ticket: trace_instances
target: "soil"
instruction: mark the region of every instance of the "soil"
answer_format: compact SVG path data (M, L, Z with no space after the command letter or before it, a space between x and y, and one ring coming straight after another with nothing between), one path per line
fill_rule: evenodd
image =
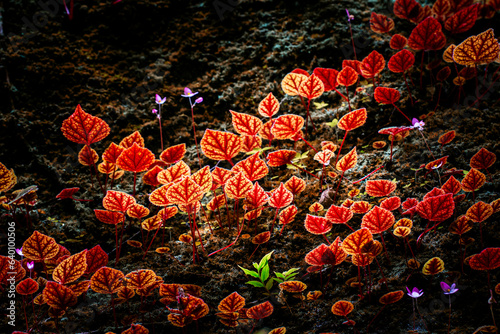
M151 269L166 283L195 284L202 288L201 297L210 309L207 315L183 328L173 326L156 290L147 298L136 297L116 306L117 327L114 322L110 296L89 291L57 321L47 315L48 305L37 306L37 321L28 310L31 333L120 333L134 323L143 325L152 333L267 333L273 328L286 327L288 333L360 333L448 332L449 302L438 282L457 283L459 291L451 296L451 333L470 333L482 325L493 325L492 315L498 312L498 304L489 305L488 274L461 264L463 247L447 227L477 201L490 203L499 197L498 162L485 171L487 182L474 193L460 191L466 198L457 202L453 216L425 236L417 249L416 241L428 223L418 215L412 216L414 226L408 240L420 264L436 256L444 261L445 270L434 277L409 268L406 263L411 256L406 245L388 230L384 235L388 255L377 256L387 283L375 262L363 271L362 297L357 286L345 282L358 275L358 268L349 262L308 274L304 256L325 241L324 236L309 234L303 226L311 204L322 199L325 208L343 203L355 187L362 192L352 200L378 205L380 199L365 194L365 181L354 183L384 165L368 178L397 181L397 189L390 195L421 200L426 193L448 181L451 169L470 171L470 158L482 148L499 155L498 81L473 107L477 91L483 93L494 79L498 64L479 66L478 80L470 79L461 89L452 83L456 68L445 82L438 84L434 75L448 63L424 72L420 88L420 51L409 74L413 104L402 77L384 69L376 84L398 89L403 97L395 104L410 118L423 118L425 142L415 128L406 139L395 143L390 163L390 140L377 132L383 127L408 125L406 118L391 106L378 104L373 98L373 83L362 78L358 84L349 88L352 109L367 108L367 124L348 133L341 156L356 147L358 158L356 166L346 172L337 191L338 177L329 176L334 164L327 166L322 189L317 179L297 169L274 168L259 182L267 192L295 175L306 180L307 187L293 202L299 210L293 222L255 251L253 227L242 232L251 236L212 256L207 255L228 245L237 238L237 229L217 228L215 213L208 213L214 228L212 233L203 214L198 215L205 253L198 247L200 260L193 263L191 246L178 240L180 235L189 232L187 215L179 213L168 221L163 238L173 257L153 251L162 244L160 233L144 260L142 251L124 243L119 263L115 264L115 230L97 220L93 209L102 209L102 192L88 168L78 163L78 154L83 146L67 140L59 129L79 103L85 111L104 120L110 127L110 135L92 146L100 156L112 141L117 143L137 130L157 159L161 151L158 121L153 113L155 93L167 98L161 109L164 147L185 143L188 149L183 160L195 171L199 169L188 98L181 97L186 86L204 99L193 108L198 143L207 129L234 132L229 110L258 116L258 103L271 91L281 102L279 115L291 113L307 117L299 98L284 95L280 85L285 75L298 67L311 73L317 67L341 69L343 59L355 59L345 9L349 9L356 56L360 60L376 49L387 61L396 51L389 48L390 35L371 32L368 20L372 11L394 18L396 32L408 37L415 24L392 15L392 2L362 1L201 1L76 1L72 21L57 0L48 12L39 5L44 2L4 0L2 16L0 162L14 171L18 179L14 191L36 184L38 200L28 217L21 207L14 218L4 207L1 219L1 254L7 254L6 225L15 218L17 248L36 230L51 237L74 254L99 244L109 255L109 266L126 274L139 269ZM322 141L341 142L345 132L330 123L349 112L348 106L337 93L326 92L311 105L311 122L304 131L311 145L319 150ZM297 279L308 285L302 295L318 290L324 293L317 301L301 300L274 285L269 296L264 289L245 284L249 279L238 266L249 269L271 250L270 275L299 267ZM225 327L216 315L219 301L236 291L246 299L246 308L268 301L275 307L272 315L260 320L240 319L238 328ZM475 240L466 248L465 257L481 252L484 248L500 246L496 212L480 228L478 223L465 235ZM273 149L283 148L310 153L300 163L311 173L321 175L321 165L313 160L314 152L302 142L273 141ZM498 26L498 14L491 19L479 19L471 30L454 36L446 32L447 45ZM347 319L331 313L331 307L338 299L352 302L355 308L347 317L356 322L354 327L342 323ZM267 207L258 219L258 232L269 231L276 211ZM139 172L136 193L136 200L147 207L151 187L143 183ZM128 172L112 186L117 190L133 194L133 174ZM378 298L390 291L404 290L405 294L399 302L382 307ZM54 198L63 188L80 187L76 197L93 201L85 202ZM338 235L342 240L352 232L347 226L335 225L326 236L332 242ZM413 299L407 296L405 287L423 289L424 295L417 299L419 313L414 317ZM123 240L141 240L140 228L136 222L124 233ZM421 165L447 155L447 163L436 170L422 170ZM232 168L227 161L218 162L201 155L201 166ZM455 129L456 139L441 147L438 137ZM21 303L17 303L17 330L26 330ZM442 51L424 53L425 65L441 57ZM356 213L348 225L359 230L362 216ZM499 281L499 269L488 272L493 288ZM383 149L374 149L372 143L383 140L389 144ZM1 332L9 333L15 329L2 320ZM2 296L2 309L8 304L5 292ZM396 220L407 216L395 209ZM234 162L248 157L240 152ZM206 204L213 196L208 194L201 203ZM453 174L460 182L465 173Z

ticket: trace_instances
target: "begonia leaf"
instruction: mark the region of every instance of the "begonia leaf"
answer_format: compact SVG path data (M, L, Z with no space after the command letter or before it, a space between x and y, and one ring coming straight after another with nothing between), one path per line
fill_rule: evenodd
M339 300L341 301L338 301L333 305L331 310L333 314L344 317L351 313L354 308L353 304L351 302L343 300Z
M373 236L369 230L365 228L362 228L350 234L346 237L342 243L342 247L346 253L350 255L361 254L362 252L362 247L369 241L373 240Z
M278 167L283 165L290 164L295 157L297 153L293 150L277 150L279 151L274 151L269 153L266 158L268 166L273 167Z
M404 49L395 54L391 57L388 63L388 66L389 70L395 73L402 73L411 68L415 62L415 58L414 55L411 51Z
M357 82L358 78L358 74L353 68L348 66L349 67L345 67L338 73L337 78L337 83L340 85L348 87L349 86L353 85Z
M240 152L242 145L241 138L237 135L228 132L224 132L207 129L200 143L201 148L203 152L209 159L216 160L230 160L234 157Z
M23 255L27 258L32 261L42 261L53 258L57 255L59 251L59 247L53 238L47 236L35 230L32 235L23 243Z
M473 205L467 210L466 215L470 220L477 223L481 223L487 219L494 213L491 205L487 203L480 201Z
M496 155L492 152L489 151L483 147L470 159L470 165L472 168L479 169L486 169L492 166L496 160Z
M74 292L69 288L63 285L52 281L48 281L43 291L44 301L51 307L56 309L63 310L70 306L76 305L77 298Z
M473 66L487 64L491 63L497 59L500 51L500 47L497 39L495 39L493 29L488 29L488 30L476 36L471 36L454 48L453 53L453 60L460 65L469 66Z
M351 131L365 124L367 117L367 113L366 108L359 108L361 109L354 110L350 112L345 115L338 121L337 126L341 129L347 131Z
M402 50L407 44L407 38L399 34L394 34L391 39L390 42L390 47L393 49L398 50Z
M345 155L337 162L336 167L337 170L344 172L348 170L353 168L357 163L357 155L356 148L355 146L352 150Z
M63 284L67 284L75 281L82 276L85 272L87 268L86 256L87 250L81 252L71 256L61 262L54 270L52 274L53 280L59 283Z
M274 120L274 124L271 129L272 136L277 139L288 139L294 136L297 132L301 130L305 122L303 117L297 115L291 114L283 115L279 117Z
M315 68L313 72L323 83L324 87L324 91L327 92L333 90L338 85L337 78L339 71L329 68Z
M137 203L134 197L130 195L123 192L118 191L108 190L103 200L103 204L104 208L110 211L114 211L125 212L132 206Z
M203 195L201 187L194 182L191 177L187 177L176 183L167 189L166 196L169 202L176 204L185 205L191 204L199 200Z
M242 172L244 176L253 182L253 181L261 179L268 174L269 171L267 166L263 160L259 158L259 153L255 153L246 159L239 162L233 166L232 171L236 173Z
M317 216L315 216L307 214L306 219L304 225L307 231L313 234L318 235L324 234L329 232L332 228L332 223L327 219L323 217Z
M95 292L103 294L112 294L118 292L123 285L123 280L125 275L119 270L108 267L102 267L93 274L91 281L91 289Z
M299 95L299 89L303 82L305 82L308 78L308 76L303 74L295 73L292 72L287 74L284 78L281 83L281 86L286 95L294 96Z
M305 190L306 184L304 180L293 175L290 179L285 182L285 187L295 196Z
M69 140L79 144L90 145L103 139L109 134L110 128L106 122L99 118L86 113L79 104L75 111L68 119L64 120L61 129L65 137Z
M279 101L274 96L271 91L259 104L258 111L261 116L266 117L272 117L279 111L280 105Z
M181 144L175 145L167 148L160 154L159 158L163 161L169 164L173 164L176 163L181 160L184 156L186 152L186 147L185 142Z
M293 194L286 188L282 182L281 182L277 189L274 190L268 202L270 206L274 208L279 209L283 208L289 205L293 200Z
M232 123L235 131L240 134L245 135L251 136L255 136L259 133L263 126L262 121L256 117L245 113L240 113L230 110L232 117Z
M383 56L378 52L374 50L366 57L362 60L360 68L362 76L368 79L373 78L379 74L385 67L385 60Z
M486 180L486 176L475 168L471 168L471 169L467 174L462 180L461 183L462 189L466 192L471 192L477 190L483 186L485 184Z
M167 184L179 181L185 177L191 175L191 169L184 161L180 160L175 164L162 171L158 172L157 179L161 184Z
M496 247L491 247L485 249L478 254L472 256L469 262L470 267L475 270L492 270L500 267L500 248Z
M307 79L302 82L299 88L299 95L308 99L309 100L317 98L323 94L324 90L324 85L322 81L315 74L311 74Z
M430 259L423 265L422 269L422 273L425 275L435 275L441 272L445 269L443 260L438 257L435 257Z
M376 33L382 34L387 33L393 29L394 27L394 21L385 15L373 12L371 13L370 24L370 29Z
M154 162L155 158L154 154L150 150L146 148L140 147L135 142L132 146L121 153L116 162L116 164L120 169L136 173L139 172L147 171L150 165Z
M228 198L238 199L245 198L247 193L251 190L253 186L250 180L244 176L244 175L241 171L234 176L229 179L226 184L224 190Z
M122 139L122 141L118 145L126 149L127 149L133 146L134 142L135 143L140 147L144 147L145 146L144 141L144 139L139 132L140 131L135 131L130 135Z
M431 197L425 199L418 203L416 210L422 218L427 219L431 221L443 221L449 218L453 215L455 204L453 200L453 194L447 192L447 194Z
M397 185L395 182L388 180L367 180L365 190L367 194L373 197L383 197L387 196L393 192L396 189Z

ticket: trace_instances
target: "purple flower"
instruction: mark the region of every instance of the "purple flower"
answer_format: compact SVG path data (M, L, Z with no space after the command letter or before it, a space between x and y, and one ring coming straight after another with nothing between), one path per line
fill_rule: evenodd
M34 267L34 261L30 261L32 262L27 262L27 268L31 271Z
M412 120L412 124L411 128L418 128L418 130L422 131L425 124L423 121L419 121L418 119L414 118Z
M348 9L346 9L346 11L348 18L348 22L352 21L353 19L354 21L354 16L349 13Z
M456 288L456 284L454 282L450 287L447 283L443 282L440 282L441 287L445 295L448 295L456 293L456 292L460 289Z
M161 96L157 94L155 96L155 100L157 104L161 105L161 104L165 103L166 99L166 97L161 98Z
M420 290L416 287L413 288L411 292L408 288L407 286L406 288L408 292L407 295L409 295L411 297L416 299L417 298L421 297L423 294L423 290Z
M16 252L19 256L23 257L22 248L23 247L19 248L16 248L15 250Z
M187 97L189 98L198 94L198 92L194 92L194 93L187 87L185 87L184 90L184 94L180 95L183 97Z
M203 102L203 98L201 97L200 97L195 100L195 104L198 104Z

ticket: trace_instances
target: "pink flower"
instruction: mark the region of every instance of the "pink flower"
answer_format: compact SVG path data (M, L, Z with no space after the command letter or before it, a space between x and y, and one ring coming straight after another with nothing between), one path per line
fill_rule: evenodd
M456 288L456 284L454 282L450 287L447 283L443 282L440 282L441 287L445 295L448 295L456 293L456 292L460 289Z
M408 292L407 295L408 295L413 298L418 298L423 295L423 290L420 290L416 287L413 288L411 292L408 288L407 286L406 288Z
M165 103L166 99L166 97L161 98L161 96L157 94L155 96L155 100L157 104L161 105L161 104Z
M184 90L184 94L180 95L183 97L187 97L189 98L198 94L198 92L194 92L194 93L187 87L185 87Z
M32 262L27 262L27 267L30 271L33 270L34 266L34 261L30 261Z

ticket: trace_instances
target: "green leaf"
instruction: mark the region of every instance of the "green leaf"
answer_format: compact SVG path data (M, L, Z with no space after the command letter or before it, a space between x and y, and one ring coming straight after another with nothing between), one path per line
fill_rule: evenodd
M261 274L260 275L261 281L264 282L269 278L269 267L267 264L262 270Z
M279 278L284 279L285 278L284 274L276 272L275 271L275 275Z
M267 264L267 263L271 256L274 251L271 251L271 252L263 256L263 257L260 262L258 266L260 270L261 269Z
M239 268L243 270L246 275L249 275L256 278L259 278L259 276L257 272L246 269L238 265Z
M314 105L316 109L322 109L328 106L328 104L324 102L313 102Z
M331 122L327 123L326 124L332 128L336 126L337 125L339 120L337 119L333 119Z
M283 283L284 281L284 280L277 278L273 278L273 280L279 283Z
M245 283L248 284L249 284L255 287L260 287L265 288L265 285L262 283L258 281L249 281Z
M258 264L254 262L253 265L256 270L257 268L257 271L260 271L259 265Z
M266 289L269 290L272 288L274 281L273 279L272 279L268 281L265 286Z

